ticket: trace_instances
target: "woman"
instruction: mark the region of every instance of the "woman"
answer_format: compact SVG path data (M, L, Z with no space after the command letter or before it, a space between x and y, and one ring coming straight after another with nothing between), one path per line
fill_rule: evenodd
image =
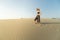
M37 15L35 19L33 20L36 21L38 22L36 23L40 23L40 12L37 12Z

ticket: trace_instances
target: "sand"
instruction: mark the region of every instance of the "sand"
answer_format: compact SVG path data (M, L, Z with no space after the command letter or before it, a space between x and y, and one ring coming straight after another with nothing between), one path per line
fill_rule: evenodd
M8 20L0 20L0 40L60 40L60 20L58 19L41 19L41 24L35 24L33 20L34 19L10 19Z

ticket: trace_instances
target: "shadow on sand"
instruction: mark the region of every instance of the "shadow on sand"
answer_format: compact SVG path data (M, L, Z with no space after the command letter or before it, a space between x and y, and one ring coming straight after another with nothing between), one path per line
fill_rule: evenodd
M42 22L39 24L60 24L60 22Z

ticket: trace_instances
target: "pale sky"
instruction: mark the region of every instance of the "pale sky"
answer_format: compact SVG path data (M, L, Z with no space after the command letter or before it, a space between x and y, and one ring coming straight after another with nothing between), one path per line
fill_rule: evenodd
M4 19L17 18L32 18L36 16L36 8L40 8L41 10L41 19L42 17L45 18L52 18L53 17L60 18L60 0L0 0L0 19Z

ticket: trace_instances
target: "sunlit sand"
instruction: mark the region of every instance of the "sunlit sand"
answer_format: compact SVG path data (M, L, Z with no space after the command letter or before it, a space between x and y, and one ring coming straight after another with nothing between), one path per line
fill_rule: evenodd
M60 38L60 20L58 19L41 19L41 24L36 24L34 23L34 19L10 19L6 20L0 20L0 40L55 40L60 39L59 36Z

